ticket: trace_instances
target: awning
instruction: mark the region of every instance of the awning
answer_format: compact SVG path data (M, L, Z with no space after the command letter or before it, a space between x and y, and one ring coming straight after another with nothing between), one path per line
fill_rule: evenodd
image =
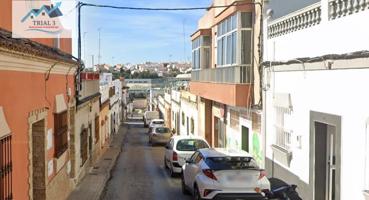
M2 138L2 137L10 134L11 132L6 120L5 115L3 109L3 107L0 107L0 138Z
M291 95L288 93L275 93L274 98L274 106L280 108L286 109L290 111L292 110L292 108Z
M61 113L67 110L67 106L65 101L64 96L63 94L58 94L60 95L56 95L55 98L55 112L53 113L59 114L57 113Z

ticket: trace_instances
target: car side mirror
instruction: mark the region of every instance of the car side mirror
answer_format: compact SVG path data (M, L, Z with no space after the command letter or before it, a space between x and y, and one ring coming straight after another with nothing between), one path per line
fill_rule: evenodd
M193 163L192 162L190 159L186 159L186 163L189 164Z

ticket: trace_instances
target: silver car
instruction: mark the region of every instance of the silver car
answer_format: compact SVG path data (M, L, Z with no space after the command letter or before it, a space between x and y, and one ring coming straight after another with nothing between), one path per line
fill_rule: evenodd
M166 144L170 139L172 135L172 133L170 129L166 127L153 127L151 130L150 134L149 132L149 143L153 145L158 144Z

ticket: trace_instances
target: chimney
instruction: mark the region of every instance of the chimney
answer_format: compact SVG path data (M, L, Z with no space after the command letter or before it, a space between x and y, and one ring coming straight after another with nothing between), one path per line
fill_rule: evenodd
M53 4L51 4L51 8L53 8Z

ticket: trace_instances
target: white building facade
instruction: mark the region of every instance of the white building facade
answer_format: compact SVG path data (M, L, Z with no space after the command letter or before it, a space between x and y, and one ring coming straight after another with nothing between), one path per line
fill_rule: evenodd
M196 95L194 95L187 91L181 91L181 101L180 126L180 131L181 135L196 135L201 136L205 138L205 134L199 132L199 127L198 108L197 99Z
M176 90L172 90L171 93L171 119L172 129L174 129L177 135L178 134L179 136L180 132L180 123L181 101L181 92Z
M264 35L264 50L265 62L263 68L263 103L264 107L263 130L266 136L266 153L265 164L270 176L278 177L291 184L297 184L299 192L303 199L320 200L339 200L352 199L363 200L368 197L369 183L369 130L367 129L369 120L369 96L366 91L369 83L369 53L361 50L369 50L369 26L366 26L369 18L369 2L360 0L346 1L333 1L323 0L275 19L271 16L265 18ZM273 12L280 13L279 7L271 4L269 14Z
M109 93L110 99L110 105L111 133L115 134L116 133L118 132L120 124L121 124L120 114L122 111L122 106L121 102L122 96L122 84L120 80L119 79L115 79L117 80L113 80L109 85L110 85L110 95Z

